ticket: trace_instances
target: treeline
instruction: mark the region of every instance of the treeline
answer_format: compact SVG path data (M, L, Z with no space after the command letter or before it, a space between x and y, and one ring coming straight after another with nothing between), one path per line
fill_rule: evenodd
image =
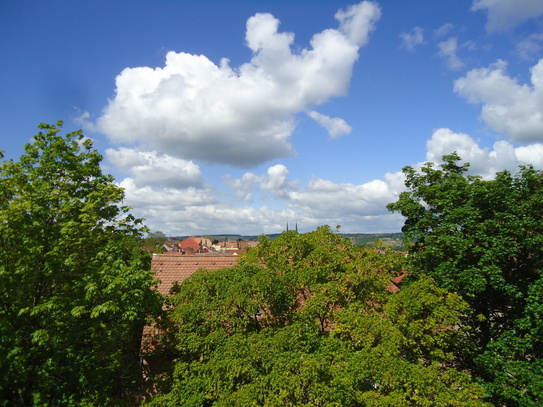
M389 247L394 250L401 251L406 250L406 246L404 237L404 233L342 233L342 236L350 240L352 244L360 246L372 246L377 243L381 243Z
M142 404L144 391L153 389L159 393L144 402L152 406L540 406L543 399L543 175L528 165L515 174L503 170L491 182L467 174L468 166L455 154L444 156L442 165L427 164L419 170L404 167L407 189L388 209L402 213L408 256L380 245L378 250L358 244L325 226L309 233L285 232L273 239L262 235L259 245L240 258L238 266L213 272L199 271L179 286L173 298L161 298L154 288L149 256L140 249L146 229L122 204L124 196L111 177L101 173L100 156L80 131L60 136L60 124L42 126L19 161L3 161L0 170L0 406L124 406ZM153 323L164 331L154 351L172 361L171 367L141 375L140 346L143 325Z

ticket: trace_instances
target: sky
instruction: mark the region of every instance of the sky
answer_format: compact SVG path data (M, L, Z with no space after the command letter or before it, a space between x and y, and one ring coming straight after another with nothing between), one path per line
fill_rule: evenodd
M104 158L102 166L125 191L125 203L151 230L173 235L235 234L250 235L280 232L296 224L302 233L323 225L340 226L343 233L400 232L404 218L385 209L405 189L402 168L440 162L442 156L456 151L470 165L470 173L490 180L498 170L517 171L520 164L543 169L543 0L385 0L372 2L277 0L190 1L158 0L3 0L0 4L0 148L8 159L18 159L40 124L64 121L65 132L82 129Z

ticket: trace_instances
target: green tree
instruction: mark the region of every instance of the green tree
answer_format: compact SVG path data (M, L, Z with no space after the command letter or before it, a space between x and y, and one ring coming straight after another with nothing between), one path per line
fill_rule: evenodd
M507 171L497 173L493 181L485 181L479 177L466 175L469 164L461 164L458 154L443 156L443 164L436 166L429 162L418 171L410 167L404 167L408 191L401 194L398 201L388 205L389 210L401 212L406 218L403 231L406 235L406 241L412 243L409 256L409 269L415 277L430 276L441 286L462 296L469 304L472 311L463 323L469 327L467 340L458 352L464 367L468 368L484 382L494 404L510 406L535 406L543 403L543 219L543 175L530 166L521 167L516 176Z
M3 161L0 168L0 351L0 405L15 406L121 405L137 389L141 376L138 357L142 328L146 318L159 312L161 303L157 293L151 289L153 282L149 257L139 249L141 222L128 213L128 208L121 206L123 191L113 183L113 176L101 174L100 163L102 158L80 131L60 136L61 121L56 125L40 124L38 133L18 161Z
M259 245L247 254L236 267L215 271L199 271L183 283L174 301L173 318L177 354L171 391L152 400L152 406L418 406L484 406L482 388L472 383L468 375L451 367L452 356L446 349L461 332L454 328L467 305L457 296L435 286L430 279L421 280L393 295L387 288L392 278L402 272L405 257L390 251L384 252L355 246L326 226L310 233L285 232L272 241L262 236Z
M143 240L143 245L146 246L150 246L156 248L162 248L162 245L168 240L166 235L161 231L154 231L156 232L151 232L147 233L147 234Z

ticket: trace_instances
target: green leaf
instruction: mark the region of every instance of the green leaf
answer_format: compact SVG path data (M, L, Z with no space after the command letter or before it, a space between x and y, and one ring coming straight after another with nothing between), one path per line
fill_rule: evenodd
M146 318L160 316L162 301L157 292L150 289L154 285L149 256L139 249L142 226L121 207L124 192L114 184L112 176L103 174L100 166L101 156L79 130L61 136L62 121L55 125L39 124L40 131L25 148L25 154L17 161L3 161L0 166L0 350L0 405L20 406L39 405L120 405L132 399L142 380L138 355L141 330Z
M410 246L408 268L415 279L431 276L437 285L460 295L470 306L458 326L465 332L465 339L457 344L454 351L461 367L474 373L484 384L490 394L489 400L498 405L540 405L543 401L542 377L538 372L543 355L543 336L541 330L541 279L543 267L543 173L530 166L522 166L516 175L506 171L497 173L493 181L484 181L480 177L466 176L467 164L460 165L460 156L453 154L442 158L444 163L437 167L430 162L417 171L408 167L404 169L408 191L401 194L397 202L388 205L389 210L401 212L406 218L403 230Z

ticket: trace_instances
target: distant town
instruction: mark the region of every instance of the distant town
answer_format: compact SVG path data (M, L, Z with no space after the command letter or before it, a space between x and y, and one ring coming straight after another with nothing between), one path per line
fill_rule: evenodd
M150 239L156 238L156 233L163 237L160 241L146 242L144 244L149 251L156 251L157 246L161 246L163 252L190 254L214 253L238 255L257 245L260 236L254 235L225 234L188 236L173 236L167 237L160 232L156 232ZM395 250L405 250L404 233L343 233L342 237L349 239L353 245L362 246L371 246L379 242ZM268 234L271 241L281 234Z

